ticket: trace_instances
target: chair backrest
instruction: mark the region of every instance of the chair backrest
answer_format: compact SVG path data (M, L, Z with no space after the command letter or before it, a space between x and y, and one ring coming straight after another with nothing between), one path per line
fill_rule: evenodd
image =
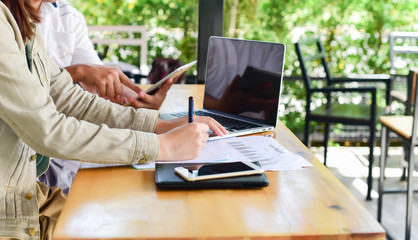
M407 94L406 109L405 114L407 115L411 115L414 113L411 111L415 111L416 94L418 68L410 68L409 73L407 77Z
M89 26L90 40L96 45L105 45L128 46L140 46L140 53L139 62L138 66L143 74L147 74L149 68L147 64L148 46L147 31L146 27L142 26L118 25L111 25L107 26Z
M303 78L305 83L305 88L312 89L311 81L311 77L308 72L308 68L307 64L310 62L316 62L320 61L322 65L327 83L328 86L332 79L326 59L326 55L322 44L319 38L313 38L311 39L301 40L295 44L296 51L301 69Z
M416 55L414 57L410 54L418 54L418 32L391 32L389 36L390 62L391 90L392 88L390 103L393 99L405 106L405 115L412 115L412 108L414 100L413 97L414 87L410 84L413 84L411 77L405 72L410 66L415 64ZM405 85L407 90L405 92ZM409 75L412 73L409 71Z
M416 68L411 68L408 75L408 81L414 82L413 83L413 91L409 91L414 93L413 94L413 105L414 103L413 110L413 123L411 137L411 146L413 146L417 145L418 140L417 140L418 120L418 96L417 98L418 90L418 84L416 84L418 73L418 69Z
M417 46L418 38L418 32L391 32L389 37L390 55L390 73L392 74L396 74L396 67L397 69L396 60L396 55L399 54L418 54L418 44Z

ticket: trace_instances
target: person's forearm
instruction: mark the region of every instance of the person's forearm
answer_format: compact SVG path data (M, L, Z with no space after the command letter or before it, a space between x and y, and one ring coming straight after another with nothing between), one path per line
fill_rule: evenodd
M187 124L187 119L186 117L183 117L179 118L171 120L164 120L159 118L156 123L155 132L155 133L160 134L167 132L174 128Z
M74 85L75 84L81 82L83 82L85 70L84 72L84 66L86 65L77 64L76 65L72 65L64 68L70 73L70 74L73 80Z

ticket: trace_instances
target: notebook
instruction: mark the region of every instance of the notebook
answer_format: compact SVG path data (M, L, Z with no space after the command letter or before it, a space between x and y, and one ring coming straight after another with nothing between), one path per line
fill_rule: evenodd
M186 166L199 165L199 163L178 163L174 164L168 163L156 163L155 168L155 181L157 186L162 189L191 189L224 188L260 188L268 186L269 182L264 173L262 174L244 176L225 178L207 180L197 181L187 181L182 178L175 173L174 168L180 166ZM253 163L259 166L258 161Z
M283 69L285 53L285 45L280 43L265 42L212 36L209 40L208 54L205 79L205 90L203 102L203 109L195 110L195 115L206 116L211 116L223 125L230 133L224 137L237 136L267 131L275 129L278 119L280 93L281 95ZM179 113L162 114L161 118L166 119L171 119L187 115L187 112ZM211 134L210 141L221 137Z

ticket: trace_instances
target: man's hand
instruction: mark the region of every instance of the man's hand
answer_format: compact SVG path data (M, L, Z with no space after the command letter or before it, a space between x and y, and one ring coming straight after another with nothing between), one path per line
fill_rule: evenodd
M149 95L133 82L118 68L104 66L100 65L84 64L78 64L65 67L72 77L74 83L79 83L85 90L98 95L113 102L123 105L127 104L135 108L146 108L158 110L161 106L167 95L168 91L178 78L168 80L159 88L155 94Z
M121 70L117 68L104 66L100 65L84 64L71 65L73 66L65 67L72 77L74 83L79 83L88 91L92 93L96 93L100 96L108 99L112 101L116 101L121 100L120 96L123 92L123 85L125 86L134 92L137 93L141 91L140 87L131 81ZM120 102L121 104L124 102Z

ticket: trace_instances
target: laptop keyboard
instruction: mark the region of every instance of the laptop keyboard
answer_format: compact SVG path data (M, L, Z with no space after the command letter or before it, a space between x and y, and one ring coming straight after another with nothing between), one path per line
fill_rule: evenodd
M234 132L238 131L252 128L259 127L259 125L254 124L238 120L225 117L207 112L201 111L197 111L193 114L200 116L207 116L211 117L219 122L221 125L225 127L227 131L231 133ZM181 117L187 115L183 113L178 113L176 114L171 114L176 117Z

